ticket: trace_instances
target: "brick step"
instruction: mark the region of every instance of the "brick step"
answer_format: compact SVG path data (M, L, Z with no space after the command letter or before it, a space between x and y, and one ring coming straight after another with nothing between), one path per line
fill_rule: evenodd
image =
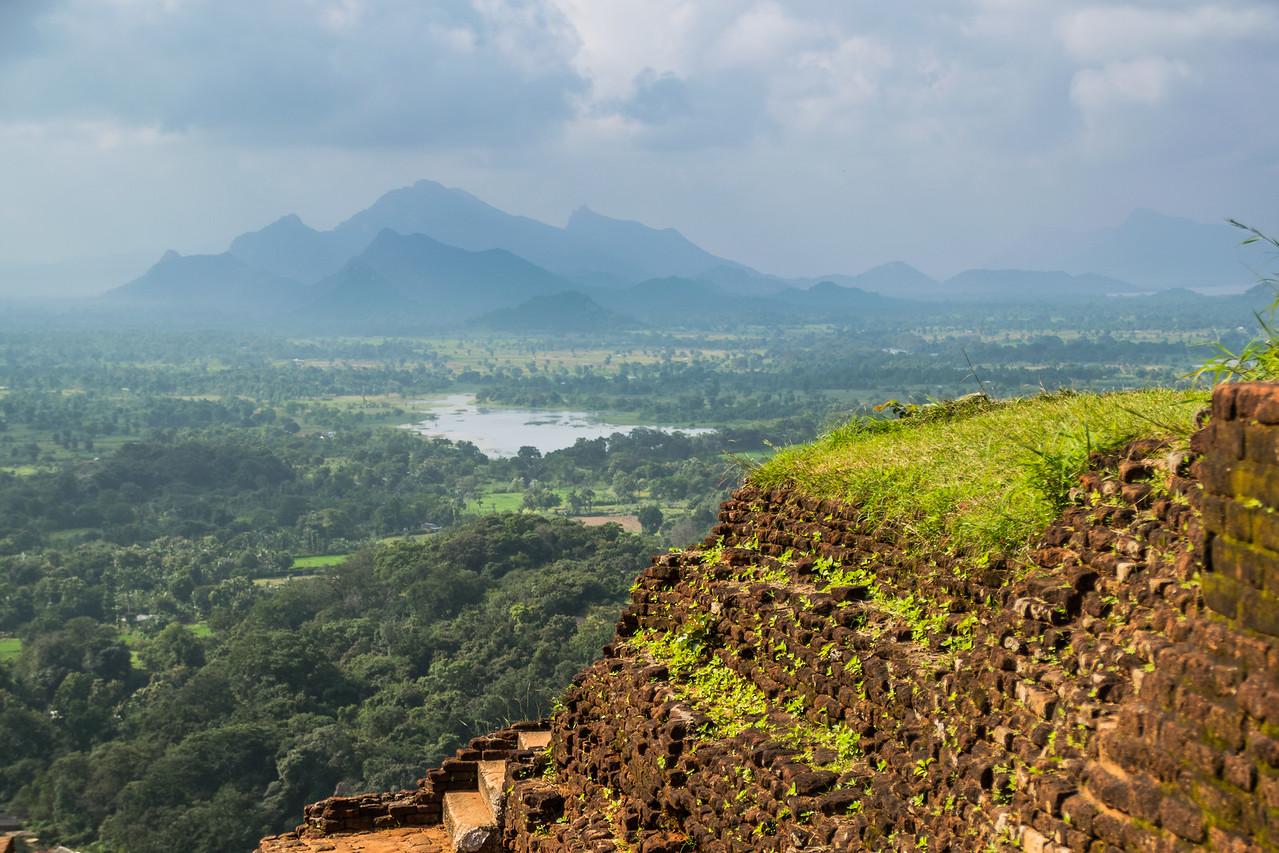
M392 829L316 837L299 838L291 836L264 839L258 853L364 853L450 853L453 849L443 828L439 826Z
M450 791L445 794L443 811L444 829L455 853L496 853L500 850L501 836L496 817L487 797L479 791Z

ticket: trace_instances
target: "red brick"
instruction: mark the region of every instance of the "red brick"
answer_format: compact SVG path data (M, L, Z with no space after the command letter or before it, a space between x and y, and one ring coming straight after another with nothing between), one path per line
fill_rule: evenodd
M1230 420L1236 417L1235 403L1238 390L1241 386L1235 383L1222 383L1213 388L1211 407L1211 413L1214 424Z

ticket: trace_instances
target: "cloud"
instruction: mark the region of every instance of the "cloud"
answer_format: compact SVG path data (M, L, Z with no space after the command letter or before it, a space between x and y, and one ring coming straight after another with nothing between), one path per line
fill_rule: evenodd
M61 8L51 7L29 24L52 34L43 49L13 60L0 78L0 97L11 117L28 120L70 117L87 120L113 119L258 143L375 146L414 144L525 144L528 138L555 128L574 111L574 100L588 85L569 65L574 45L559 17L531 0L447 0L426 5L403 0L371 3L354 0L292 0L267 4L220 3L213 0L174 0L165 4L74 0Z
M1192 72L1188 64L1159 57L1146 57L1141 59L1113 62L1097 69L1083 69L1075 75L1071 85L1071 99L1086 114L1134 105L1155 105L1165 100L1177 84L1190 78Z
M1247 91L1272 89L1279 76L1273 45L1279 33L1279 9L1253 2L1193 2L1172 0L1157 4L1095 4L1059 15L1053 28L1065 57L1076 65L1069 85L1070 101L1080 117L1079 147L1087 156L1130 159L1134 154L1151 160L1238 159L1240 169L1256 169L1264 163L1263 147L1275 141L1275 122L1258 122Z
M1105 62L1142 55L1190 52L1198 53L1219 48L1224 43L1272 40L1279 31L1279 11L1272 7L1245 5L1208 4L1179 8L1174 8L1126 5L1092 6L1063 15L1057 24L1056 29L1068 55L1079 62Z
M1083 230L1141 205L1207 218L1272 210L1279 179L1279 124L1265 98L1279 86L1279 9L1272 0L919 0L908 8L878 0L284 0L248 4L215 0L0 0L0 161L9 166L0 218L0 258L172 246L185 251L220 247L230 235L295 209L317 225L330 224L394 186L427 176L467 188L511 210L556 221L583 202L608 213L679 227L717 252L780 271L828 272L900 257L942 265L983 260L1001 233L1044 223Z

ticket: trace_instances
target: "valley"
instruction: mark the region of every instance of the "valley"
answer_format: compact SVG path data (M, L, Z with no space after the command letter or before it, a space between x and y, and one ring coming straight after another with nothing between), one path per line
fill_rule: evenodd
M704 252L676 233L582 212L561 229L509 216L469 196L427 183L395 191L331 231L313 231L292 217L236 239L224 255L166 256L147 273L94 301L0 313L0 733L0 777L0 799L42 836L93 851L241 851L291 826L306 804L338 792L403 790L475 735L552 712L574 674L596 661L648 556L703 540L730 495L765 484L834 494L853 483L862 458L832 453L851 437L876 465L925 452L897 448L899 428L954 409L956 424L919 430L945 477L935 484L907 472L847 498L920 537L988 549L994 538L1027 538L1049 520L1092 446L1190 421L1203 399L1195 373L1223 348L1248 353L1252 312L1274 306L1264 285L1211 296L1188 290L1144 291L1106 274L994 270L937 281L903 264L818 281L780 280ZM961 413L997 399L1033 400L1034 420L969 434ZM1053 487L1048 504L1028 499L1045 488L986 484L1008 463ZM929 514L963 488L975 488L960 526ZM1129 401L1141 411L1116 413L1107 400ZM895 614L934 620L904 603Z

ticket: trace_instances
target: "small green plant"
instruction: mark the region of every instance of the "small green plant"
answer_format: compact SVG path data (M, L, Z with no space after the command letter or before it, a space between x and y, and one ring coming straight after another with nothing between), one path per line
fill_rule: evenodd
M1276 327L1279 311L1279 276L1264 276L1259 281L1275 290L1275 297L1266 309L1255 314L1261 331L1237 352L1233 352L1218 341L1217 354L1204 362L1192 375L1196 379L1209 376L1213 382L1271 380L1279 378L1279 331ZM1279 251L1279 239L1268 236L1256 228L1231 219L1230 223L1248 234L1242 244L1265 244Z

